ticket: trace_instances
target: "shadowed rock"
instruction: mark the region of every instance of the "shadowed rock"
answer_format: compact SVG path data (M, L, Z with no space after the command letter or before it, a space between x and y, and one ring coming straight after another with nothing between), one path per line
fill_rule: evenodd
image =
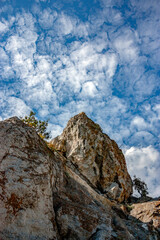
M64 157L61 152L55 151L51 151L46 144L37 134L34 129L26 125L16 117L0 122L0 239L3 240L63 240L67 239L74 240L78 239L81 240L111 240L115 239L134 240L141 239L146 240L159 239L159 230L150 223L145 224L134 217L122 211L120 204L109 200L105 194L101 194L96 185L82 173L80 173L79 167L75 167L66 150ZM104 137L109 144L106 148L112 147L109 151L114 152L113 147L116 146L108 137ZM117 183L119 188L119 182L121 179L118 175L112 183ZM96 151L102 156L100 148L97 142ZM103 138L103 134L99 133L100 129L97 125L97 135ZM119 160L115 155L110 153L113 159ZM105 185L100 180L101 188ZM67 142L63 146L68 147ZM124 185L127 184L124 177ZM114 174L114 169L110 172ZM124 158L120 161L124 162ZM125 165L122 169L126 169ZM91 120L91 125L94 124ZM118 186L113 184L114 187ZM93 138L95 142L95 136Z

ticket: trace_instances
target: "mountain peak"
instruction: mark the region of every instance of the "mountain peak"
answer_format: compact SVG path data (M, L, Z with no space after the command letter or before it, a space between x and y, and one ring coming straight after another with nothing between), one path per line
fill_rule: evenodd
M129 197L132 192L132 182L127 170L124 156L122 152L118 147L118 145L105 134L102 131L100 126L87 117L87 116L83 111L69 120L66 127L61 135L52 140L51 143L57 150L61 151L66 158L68 162L73 164L79 172L79 174L84 176L92 186L103 194L105 194L111 198L115 199L121 202L125 200Z
M90 120L88 116L87 116L85 112L82 112L78 114L73 117L69 120L69 122L72 121L85 121Z
M73 118L77 116L77 117L80 116L78 117L82 116L87 117L86 113L84 112L80 112L80 113L74 116Z
M67 130L69 127L69 130L71 126L77 127L81 125L83 127L87 129L88 127L91 131L92 128L92 134L94 134L94 130L97 134L97 130L98 131L102 132L102 130L100 126L89 118L86 114L85 112L82 112L78 114L73 117L69 120L65 129L63 130L65 131L69 131Z

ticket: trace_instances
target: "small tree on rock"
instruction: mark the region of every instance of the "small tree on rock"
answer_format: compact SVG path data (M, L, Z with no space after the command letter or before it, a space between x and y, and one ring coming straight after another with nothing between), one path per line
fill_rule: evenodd
M148 188L146 183L141 180L142 179L135 177L137 176L134 176L133 183L133 185L134 189L138 191L138 192L141 196L142 197L146 197L148 193Z
M48 120L46 121L37 120L35 116L35 114L32 110L29 115L30 116L25 116L25 117L20 119L26 124L34 128L38 134L39 134L42 139L48 139L50 137L50 133L48 131L47 133Z

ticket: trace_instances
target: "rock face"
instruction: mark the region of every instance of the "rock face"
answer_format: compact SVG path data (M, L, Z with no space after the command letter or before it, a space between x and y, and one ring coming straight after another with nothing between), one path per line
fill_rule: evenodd
M55 149L62 151L67 160L74 165L81 174L92 184L94 188L97 188L100 192L104 194L106 193L110 198L115 199L121 202L125 200L131 195L132 191L132 182L130 177L127 171L126 164L123 153L118 147L115 141L111 140L106 134L102 133L100 126L87 117L85 113L81 113L70 119L67 125L62 134L51 141Z
M147 228L148 225L140 221L137 222L136 218L125 213L121 210L120 205L114 201L110 201L105 195L98 192L96 187L73 166L61 152L57 151L52 151L48 148L46 143L42 140L32 128L26 125L16 117L0 122L0 240L63 240L67 239L74 240L112 240L116 239L133 240L141 239L146 240L150 240L159 239L160 235L158 230L154 226Z
M140 220L145 223L151 223L152 227L153 226L160 231L160 200L158 201L153 201L141 203L133 204L132 207L133 208L131 212L130 211L131 216L132 216Z
M54 216L52 194L52 180L51 182L52 163L48 149L45 143L40 138L33 129L24 124L17 118L12 118L8 120L0 123L0 239L6 240L9 239L51 239L56 237L56 230L57 232Z

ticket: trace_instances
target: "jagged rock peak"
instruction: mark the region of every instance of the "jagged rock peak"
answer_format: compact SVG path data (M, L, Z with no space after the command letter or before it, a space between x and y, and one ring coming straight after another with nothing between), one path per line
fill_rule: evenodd
M62 134L51 141L51 143L57 150L61 151L66 158L67 159L67 163L77 170L78 170L81 176L85 177L92 186L103 194L105 194L109 197L117 200L121 202L127 199L131 195L132 191L132 181L128 173L124 156L122 152L118 147L115 141L111 140L107 135L103 133L100 126L87 117L87 116L83 111L69 120L67 125Z
M78 114L73 117L69 120L66 128L70 127L70 125L75 124L75 125L82 124L87 124L88 127L92 127L92 128L97 130L102 131L101 127L98 125L100 124L98 124L93 121L87 116L85 112L82 112Z

